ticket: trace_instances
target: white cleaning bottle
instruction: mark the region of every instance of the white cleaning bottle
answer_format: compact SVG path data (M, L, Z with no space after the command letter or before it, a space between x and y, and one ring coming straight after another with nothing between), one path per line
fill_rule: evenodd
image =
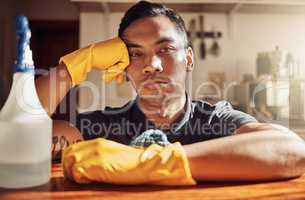
M37 186L48 182L51 174L51 149L52 127L52 121L41 105L36 91L34 79L34 66L32 58L32 53L29 46L29 42L31 34L28 24L28 19L24 16L18 16L16 21L17 25L16 29L17 33L17 58L15 68L15 72L13 76L13 82L10 93L3 107L0 112L0 188L21 188Z

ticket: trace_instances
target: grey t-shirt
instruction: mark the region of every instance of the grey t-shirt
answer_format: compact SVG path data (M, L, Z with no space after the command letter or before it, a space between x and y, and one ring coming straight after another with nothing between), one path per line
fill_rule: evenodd
M178 141L183 145L231 135L235 132L234 131L242 125L251 122L258 122L255 118L250 115L232 108L231 104L226 101L221 101L213 105L203 101L191 101L188 96L185 107L185 111L173 124L172 122L171 127L163 130L162 131L167 134L168 141L172 143ZM103 137L124 144L128 144L136 137L148 129L157 129L151 121L147 120L143 112L139 108L137 104L137 98L120 107L114 108L108 107L104 110L82 113L77 115L75 124L82 134L85 140Z

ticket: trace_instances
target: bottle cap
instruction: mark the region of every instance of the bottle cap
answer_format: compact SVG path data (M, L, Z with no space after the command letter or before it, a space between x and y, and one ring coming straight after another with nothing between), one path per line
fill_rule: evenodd
M16 19L16 26L17 46L17 58L15 67L15 71L18 72L34 72L34 63L32 57L32 52L30 49L30 44L31 32L29 28L28 18L23 15L19 15Z

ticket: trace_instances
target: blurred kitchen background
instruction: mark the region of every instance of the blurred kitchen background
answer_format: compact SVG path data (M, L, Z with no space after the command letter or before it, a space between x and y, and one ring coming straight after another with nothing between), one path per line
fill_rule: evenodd
M235 108L254 115L257 119L263 122L279 123L292 129L305 138L305 0L197 0L166 0L153 2L161 2L178 11L184 19L195 54L195 70L188 78L188 92L195 99L202 99L213 103L222 99L230 101ZM0 106L2 106L10 90L15 53L14 18L17 14L24 14L29 17L32 34L31 46L36 67L42 70L47 70L51 67L56 65L60 56L91 43L116 36L119 24L123 14L134 1L126 0L1 0L0 8ZM70 93L58 108L53 118L71 120L77 110L81 112L91 110L102 109L106 106L119 106L130 100L135 95L128 83L120 86L113 83L107 85L100 81L101 72L93 71L89 76L89 81L74 89Z

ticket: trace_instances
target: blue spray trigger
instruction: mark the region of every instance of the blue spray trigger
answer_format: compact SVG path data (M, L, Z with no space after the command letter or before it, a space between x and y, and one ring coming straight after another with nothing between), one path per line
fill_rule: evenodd
M17 57L16 61L15 70L17 72L34 72L34 64L32 58L32 53L30 49L30 43L31 33L27 17L23 15L19 15L16 19L16 27L17 47Z

